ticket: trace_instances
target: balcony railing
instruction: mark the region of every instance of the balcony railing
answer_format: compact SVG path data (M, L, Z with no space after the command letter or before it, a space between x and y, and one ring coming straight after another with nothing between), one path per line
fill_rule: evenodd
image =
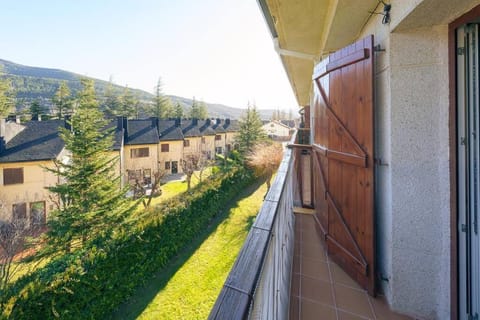
M291 147L286 149L275 179L269 191L243 246L210 314L209 319L287 319L290 296L290 284L294 243L294 206L312 206L310 187L311 189L310 165L310 146L305 144L306 133L303 129L299 135L295 134L292 140ZM298 137L304 139L299 142Z

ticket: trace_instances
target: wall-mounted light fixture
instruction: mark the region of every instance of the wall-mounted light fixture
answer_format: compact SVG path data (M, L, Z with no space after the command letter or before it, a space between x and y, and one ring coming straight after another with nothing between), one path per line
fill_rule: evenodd
M382 24L388 24L390 21L390 12L392 5L390 4L385 3L383 0L379 0L378 4L382 3L383 5L383 12L376 12L372 11L369 13L374 14L378 14L383 16L382 20Z

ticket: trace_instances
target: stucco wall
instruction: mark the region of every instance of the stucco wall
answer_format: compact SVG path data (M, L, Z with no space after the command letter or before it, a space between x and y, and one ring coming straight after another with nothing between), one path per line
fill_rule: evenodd
M53 204L50 200L49 193L44 187L56 185L57 177L52 173L45 170L44 167L54 168L53 161L36 161L38 162L6 163L0 164L0 220L10 221L12 217L12 208L13 204L27 202L27 218L30 218L30 209L29 205L31 202L46 201L45 211L47 216ZM23 184L3 185L3 168L23 168L24 180Z
M376 53L375 79L376 157L381 159L383 165L376 165L377 265L381 287L393 309L416 316L429 319L446 319L450 317L450 206L448 112L448 66L447 25L391 32L390 26L381 24L380 17L373 16L359 37L374 33L376 43L387 51ZM410 7L416 5L422 1L392 1L392 10L403 15L415 9Z

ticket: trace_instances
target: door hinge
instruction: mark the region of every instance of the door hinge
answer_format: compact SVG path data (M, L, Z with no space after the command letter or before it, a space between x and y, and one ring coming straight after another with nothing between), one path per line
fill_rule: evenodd
M476 315L469 314L468 316L468 320L479 320L479 314L477 313L474 314Z
M461 232L467 232L467 225L465 224L461 224Z
M463 47L458 47L457 50L457 55L464 55L465 51L465 48Z

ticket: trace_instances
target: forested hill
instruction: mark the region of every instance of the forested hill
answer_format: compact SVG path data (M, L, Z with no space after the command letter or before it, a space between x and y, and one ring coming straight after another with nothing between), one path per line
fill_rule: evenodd
M62 81L66 81L73 95L81 88L80 79L85 76L63 70L37 67L32 67L18 64L8 61L0 59L0 69L2 77L10 80L15 90L17 111L27 108L33 100L37 99L42 104L50 107L52 98ZM219 104L207 103L207 108L210 117L217 117L238 119L244 110L239 108L235 108ZM133 94L137 96L140 101L147 103L151 101L154 96L150 93L142 90L130 88ZM95 82L95 88L98 96L102 98L109 83L106 81L92 78ZM192 103L192 99L175 96L170 96L173 103L179 102L187 113ZM262 119L270 119L275 110L259 110L261 115ZM120 96L124 90L124 87L113 84L113 90ZM151 84L153 89L155 84Z

